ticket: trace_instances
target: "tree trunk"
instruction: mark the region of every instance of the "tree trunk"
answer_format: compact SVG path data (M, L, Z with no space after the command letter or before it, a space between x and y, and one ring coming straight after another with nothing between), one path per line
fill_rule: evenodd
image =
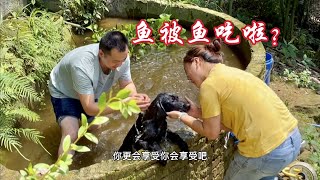
M302 8L302 12L301 17L297 17L299 18L299 25L302 26L303 26L307 12L308 8L308 3L309 5L308 1L310 0L304 0L303 3Z
M312 3L311 0L308 0L306 5L306 9L305 13L306 11L306 16L304 18L304 23L303 21L304 24L302 25L306 26L307 25L307 21L310 13L309 14L311 3Z
M282 21L282 27L284 27L285 15L284 11L285 12L284 4L284 0L280 0L280 9L282 10L280 10Z
M219 0L219 2L218 2L221 9L225 9L223 7L223 0Z
M229 0L229 4L228 13L231 17L232 16L232 12L233 0Z
M298 0L294 0L294 4L293 5L291 17L290 25L289 29L290 28L289 32L288 36L289 34L289 38L288 40L293 38L294 27L296 14L297 4L298 6Z
M285 17L284 15L285 19L284 24L283 30L284 28L284 37L287 41L288 39L289 24L290 26L289 22L290 18L289 15L291 4L291 0L286 0L285 11Z

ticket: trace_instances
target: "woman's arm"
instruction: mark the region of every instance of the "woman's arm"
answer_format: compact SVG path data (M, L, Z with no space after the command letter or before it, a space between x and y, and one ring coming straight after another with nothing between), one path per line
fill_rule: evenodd
M177 111L172 111L167 113L170 119L179 119L179 116L182 122L191 128L198 133L206 137L210 140L214 140L215 139L219 136L221 128L221 124L220 115L214 117L203 119L204 120L197 119L187 114L182 114L181 112Z

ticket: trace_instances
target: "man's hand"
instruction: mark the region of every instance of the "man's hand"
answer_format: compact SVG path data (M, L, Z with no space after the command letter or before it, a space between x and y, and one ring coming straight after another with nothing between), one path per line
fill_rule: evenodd
M189 115L196 118L200 118L202 113L201 114L201 109L192 101L190 99L186 97L185 98L188 102L190 105L190 110L187 112L188 114Z
M131 98L132 99L136 100L136 102L138 106L141 110L141 111L145 111L150 105L150 97L149 99L148 95L144 94L140 94L139 93L132 95Z

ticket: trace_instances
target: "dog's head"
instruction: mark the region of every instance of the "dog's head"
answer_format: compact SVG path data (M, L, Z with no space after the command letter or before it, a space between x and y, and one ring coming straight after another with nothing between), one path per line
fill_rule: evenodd
M143 135L141 138L145 140L151 140L155 141L160 138L160 139L164 137L167 129L167 124L166 120L167 112L173 111L177 111L186 112L190 109L190 104L185 101L180 100L178 96L168 93L161 93L157 95L157 96L152 102L151 104L143 115L141 115L140 119L139 117L136 123L137 128L141 131Z
M187 112L190 108L190 104L185 101L178 99L180 98L176 95L175 95L168 93L160 93L154 100L150 106L157 112L153 112L159 116L166 116L166 112L175 111Z

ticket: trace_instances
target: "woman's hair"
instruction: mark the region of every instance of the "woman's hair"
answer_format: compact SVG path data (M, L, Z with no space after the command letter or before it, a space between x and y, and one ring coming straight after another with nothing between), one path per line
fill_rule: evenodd
M220 52L221 46L220 39L214 39L211 44L203 45L199 46L199 45L194 47L189 50L184 58L184 63L189 63L193 62L193 58L196 57L200 57L205 61L211 63L221 63L223 62L222 53Z

